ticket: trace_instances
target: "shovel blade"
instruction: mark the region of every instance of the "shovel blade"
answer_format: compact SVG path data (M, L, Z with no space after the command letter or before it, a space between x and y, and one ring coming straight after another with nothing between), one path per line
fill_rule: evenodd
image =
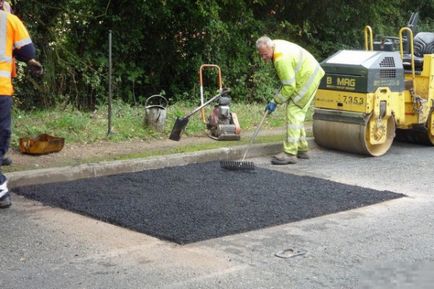
M181 138L181 134L184 129L185 129L189 121L189 119L187 118L177 118L172 129L169 139L175 141L179 141Z

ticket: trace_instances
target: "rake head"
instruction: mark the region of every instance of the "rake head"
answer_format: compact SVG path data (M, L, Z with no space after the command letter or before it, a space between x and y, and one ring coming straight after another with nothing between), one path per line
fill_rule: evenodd
M254 164L253 162L245 161L220 161L220 167L229 170L254 170L255 168Z

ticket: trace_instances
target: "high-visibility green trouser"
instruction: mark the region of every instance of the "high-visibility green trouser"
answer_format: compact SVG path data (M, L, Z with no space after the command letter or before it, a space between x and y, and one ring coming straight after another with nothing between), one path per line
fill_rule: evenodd
M284 150L287 154L297 155L298 152L304 152L308 151L308 144L306 138L306 133L304 127L304 122L311 103L313 99L312 96L312 100L307 103L304 108L301 108L295 104L291 100L287 104L287 113L286 122L287 132L286 137L283 144Z

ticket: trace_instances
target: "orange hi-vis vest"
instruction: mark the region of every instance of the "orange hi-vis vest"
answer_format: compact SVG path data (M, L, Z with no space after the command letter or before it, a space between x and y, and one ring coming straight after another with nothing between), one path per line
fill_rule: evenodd
M4 11L0 11L0 95L5 95L9 96L13 95L12 79L11 78L14 66L13 61L13 50L18 49L24 46L32 43L29 33L20 19L14 15Z
M4 1L3 5L3 9L5 12L12 13L12 9L10 4L8 2ZM14 58L13 60L13 66L11 75L12 77L13 78L17 76L16 62Z

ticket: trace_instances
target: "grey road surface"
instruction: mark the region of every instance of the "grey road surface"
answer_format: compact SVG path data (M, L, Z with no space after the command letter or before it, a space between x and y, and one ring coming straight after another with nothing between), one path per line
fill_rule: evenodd
M56 208L47 207L15 195L13 207L0 211L0 289L40 289L63 288L67 289L124 288L244 288L248 289L297 288L343 288L380 288L417 289L434 288L434 148L407 144L395 144L388 154L377 159L313 148L311 160L300 161L297 165L272 168L285 172L313 176L349 184L406 194L408 197L340 213L182 246L167 242ZM251 159L259 166L270 167L268 157Z

